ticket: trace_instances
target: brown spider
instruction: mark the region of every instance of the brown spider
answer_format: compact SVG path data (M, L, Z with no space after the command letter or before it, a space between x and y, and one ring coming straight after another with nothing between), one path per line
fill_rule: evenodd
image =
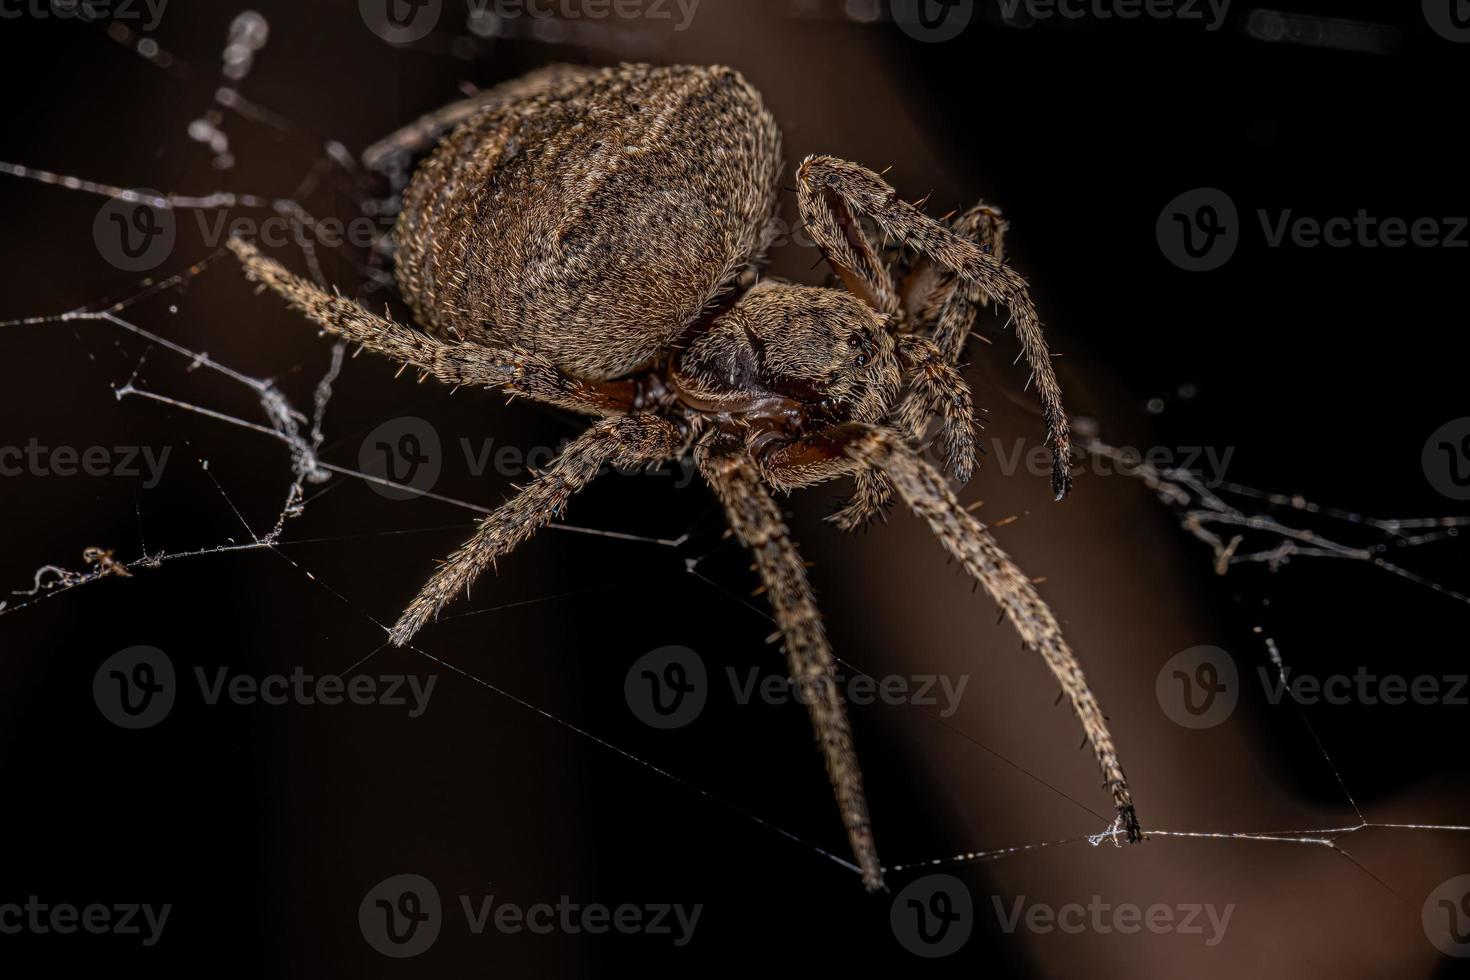
M809 230L847 290L793 285L756 274L772 237L782 161L779 130L757 92L730 68L626 66L599 71L559 66L516 80L425 118L367 151L369 166L439 143L408 184L396 232L396 278L424 334L308 283L238 238L230 243L248 273L325 329L454 385L489 385L597 418L535 482L484 519L475 535L433 574L390 633L402 646L488 567L553 519L605 464L650 464L689 453L724 504L735 533L753 553L784 639L792 678L802 687L854 856L869 890L883 885L847 717L835 684L833 659L804 567L769 488L786 492L844 476L855 479L855 496L834 518L849 529L882 512L895 491L1004 610L1026 645L1039 649L1082 722L1130 841L1142 836L1106 721L1052 613L1023 574L914 447L937 416L949 468L962 481L972 473L976 452L970 391L956 366L979 306L994 300L1008 307L1040 393L1054 453L1053 486L1059 500L1069 489L1069 427L1036 313L1023 280L999 258L1004 221L983 204L943 225L903 201L876 173L832 157L808 157L796 172L801 212ZM899 285L855 220L867 215L886 236L918 255Z

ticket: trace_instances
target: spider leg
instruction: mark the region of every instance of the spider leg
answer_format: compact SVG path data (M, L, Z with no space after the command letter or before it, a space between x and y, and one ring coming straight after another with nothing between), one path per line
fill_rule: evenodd
M758 468L735 447L727 444L714 449L707 441L696 447L696 458L701 471L723 503L734 531L754 556L783 637L791 676L803 693L853 853L867 888L873 892L884 887L848 718L836 686L833 657L803 564L775 501L761 483Z
M426 151L451 130L489 106L523 97L544 89L550 84L594 73L594 69L568 64L552 64L507 82L476 93L423 116L375 142L362 153L361 160L365 167L393 178L402 177L395 191L406 185L407 171L412 158Z
M845 532L865 526L877 517L886 517L886 512L892 501L894 490L886 475L874 468L860 464L842 454L811 454L802 441L774 446L756 458L762 479L772 487L785 493L849 476L854 480L854 495L844 506L828 518Z
M959 504L940 474L907 446L897 432L858 423L848 423L815 433L788 446L780 456L767 456L772 469L784 469L791 485L803 485L819 472L839 472L835 458L846 456L853 464L876 468L886 473L914 513L925 520L946 549L1001 607L1026 645L1039 651L1069 699L1084 729L1130 842L1143 839L1129 789L1107 722L1053 614L1028 577L999 546L985 526Z
M631 410L638 393L634 382L597 382L571 377L534 353L513 347L496 349L476 344L447 343L365 309L355 301L327 291L290 272L274 260L263 256L254 245L236 237L227 243L242 264L248 277L269 287L296 309L328 332L403 363L417 367L447 384L499 386L509 393L589 415L617 415Z
M868 237L844 201L829 191L809 192L803 185L799 190L800 209L806 229L826 260L850 292L862 299L874 310L885 315L898 313L900 301L889 271L877 254Z
M846 204L834 194L825 193L820 205L803 190L800 200L802 215L807 231L848 290L862 299L874 310L887 316L892 316L900 310L900 299L890 273ZM892 487L882 473L865 468L858 468L852 472L855 484L853 497L830 518L843 530L856 530L885 515L893 495ZM971 468L964 469L966 480Z
M990 303L985 289L971 283L960 284L958 277L937 267L933 261L923 260L904 280L899 291L908 321L917 333L900 339L901 354L908 343L908 359L919 367L919 378L890 416L890 423L915 445L923 436L930 418L937 413L944 417L948 467L964 482L969 476L975 451L973 412L969 408L960 417L956 397L971 398L958 367L979 307ZM949 225L956 234L978 243L996 258L1003 258L1004 236L1008 226L998 210L982 203L953 219ZM931 327L933 333L927 342L920 336Z
M932 340L915 334L904 334L897 338L899 357L913 370L912 388L893 416L898 429L912 439L921 436L930 418L937 415L942 421L942 437L946 458L946 468L962 482L967 482L973 473L977 453L972 393L958 369Z
M958 365L973 326L978 307L990 305L990 296L983 288L973 284L960 288L958 277L926 259L912 270L900 287L901 300L909 320L921 332L932 330L931 337L949 362ZM956 235L979 244L987 254L1004 261L1004 238L1009 226L998 209L982 203L960 214L949 222L949 227Z
M483 519L475 535L446 561L425 584L389 633L392 644L403 646L450 601L468 588L483 569L514 549L561 513L572 495L590 483L604 465L635 466L660 461L680 452L684 438L672 422L653 415L625 415L598 421L571 442L553 464L520 493Z
M891 482L881 471L865 467L858 467L853 471L854 493L847 503L828 518L842 531L852 531L867 527L876 519L887 520L887 510L891 505L894 491Z
M995 256L904 202L880 176L856 164L829 157L808 157L798 169L798 188L803 215L816 215L840 201L847 214L871 215L885 234L911 247L943 269L953 272L964 284L977 286L1010 309L1016 332L1038 388L1053 453L1052 487L1059 500L1070 490L1070 426L1035 307L1024 280Z

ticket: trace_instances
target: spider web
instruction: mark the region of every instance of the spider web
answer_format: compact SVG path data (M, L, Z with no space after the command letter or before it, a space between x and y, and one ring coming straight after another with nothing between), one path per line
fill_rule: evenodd
M141 325L135 310L185 293L190 283L207 275L239 275L222 248L176 273L143 281L125 298L0 322L5 331L82 325L121 332L147 344L130 377L114 387L115 398L147 401L245 431L286 448L280 509L268 526L251 525L236 497L199 461L219 497L236 516L245 537L181 550L157 549L119 556L98 547L77 567L60 558L35 570L30 581L8 585L0 602L0 620L111 577L141 576L168 563L221 559L240 552L270 552L384 634L382 641L343 673L349 673L387 647L388 624L375 617L345 588L326 581L291 557L286 548L325 539L292 539L292 524L342 480L365 481L436 500L478 517L496 506L415 489L322 458L334 386L350 368L344 343L333 346L328 367L315 382L310 405L294 405L274 380L252 376ZM1242 566L1332 561L1354 563L1437 594L1448 603L1470 605L1470 596L1389 557L1457 539L1470 517L1378 518L1238 483L1207 485L1197 473L1133 462L1100 437L1098 425L1082 420L1077 427L1080 450L1118 463L1117 472L1146 486L1199 544L1217 575ZM354 158L340 142L323 141L318 159L288 196L232 192L141 194L131 189L12 162L0 162L0 174L80 194L142 203L172 212L251 210L283 215L298 229L312 229L319 220L301 204L325 179L360 177ZM1285 830L1229 832L1146 826L1147 837L1301 846L1320 849L1344 859L1413 910L1419 907L1354 858L1341 842L1370 829L1406 833L1470 833L1470 825L1377 821L1364 811L1302 704L1295 705L1352 818L1347 822ZM229 130L241 124L291 130L287 118L241 94L253 59L265 45L269 27L260 15L246 12L234 21L211 104L189 127L188 137L208 149L215 170L230 170L236 162ZM756 825L791 845L857 874L857 866L766 816L625 748L446 658L411 644L412 652L521 709ZM1100 812L983 743L937 714L917 708L935 723L1098 819L1097 833L908 859L885 866L890 874L1006 860L1042 850L1120 845L1125 831ZM690 546L717 522L707 516L674 536L660 537L554 521L548 530L632 543L677 553L689 575L769 619L766 610L705 571L714 550L695 555ZM175 357L191 372L203 372L255 399L256 415L248 417L151 387L140 378L146 360ZM105 33L154 69L187 78L178 56L115 23ZM329 286L309 234L297 240L301 261L315 282ZM1268 632L1258 635L1267 659L1284 679L1290 656ZM370 295L391 282L379 265L359 267ZM497 606L444 614L446 620L509 608ZM463 57L465 37L454 41L445 53ZM870 676L849 660L838 660L852 676ZM366 214L385 202L366 201Z

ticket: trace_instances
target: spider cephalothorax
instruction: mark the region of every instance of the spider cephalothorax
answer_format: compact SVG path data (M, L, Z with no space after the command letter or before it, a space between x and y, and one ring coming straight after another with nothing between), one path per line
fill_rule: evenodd
M603 71L555 66L446 108L367 150L365 164L396 175L417 151L436 146L407 185L395 234L397 279L423 334L300 279L238 238L230 243L250 274L327 330L454 384L484 385L577 411L596 419L537 480L483 521L475 535L435 572L389 634L404 645L483 570L554 518L606 463L648 465L691 451L741 540L752 551L782 633L792 678L802 687L858 867L868 888L882 887L882 877L845 710L836 688L833 659L802 562L769 489L788 491L846 476L854 480L855 496L834 518L843 528L864 524L898 496L929 524L948 552L996 599L1027 645L1039 650L1084 725L1129 840L1141 838L1128 787L1103 715L1050 610L1022 573L916 449L936 419L949 470L968 480L976 458L972 398L957 366L979 305L1006 304L1042 400L1054 457L1053 486L1059 499L1069 489L1069 429L1040 325L1024 282L1001 259L1004 220L984 204L941 224L904 201L876 173L831 157L809 157L797 171L797 191L806 227L845 288L818 288L760 279L758 270L772 237L781 162L779 130L754 89L729 68L624 66ZM916 256L899 283L856 221L861 215Z
M762 446L803 433L814 426L847 421L879 422L889 408L901 385L901 368L887 320L846 292L766 281L749 290L725 313L715 318L670 359L670 375L681 404L729 425L745 425Z

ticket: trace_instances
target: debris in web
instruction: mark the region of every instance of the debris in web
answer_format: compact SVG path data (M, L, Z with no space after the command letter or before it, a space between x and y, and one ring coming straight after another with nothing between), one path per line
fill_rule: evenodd
M315 386L312 411L309 416L294 407L273 381L248 376L125 319L114 312L137 301L136 295L99 312L86 310L0 322L0 328L94 321L109 324L186 359L193 369L204 368L255 392L264 422L251 421L138 386L134 377L115 389L116 399L141 398L262 434L284 444L289 451L292 475L281 511L269 530L259 534L240 518L252 538L248 543L224 544L190 551L145 553L129 561L117 561L107 552L107 561L90 561L91 569L77 571L50 564L37 571L31 589L13 591L12 595L26 598L26 602L0 602L0 615L16 612L44 598L108 577L156 567L167 561L231 552L274 548L279 543L289 521L301 515L307 506L306 485L324 483L336 475L359 479L454 505L480 515L494 508L425 491L372 474L326 462L318 456L325 437L323 422L334 384L344 366L345 344L340 342L333 346L330 365ZM688 537L664 539L556 523L550 526L565 531L677 547ZM173 285L193 276L188 273L168 278L165 282ZM155 294L163 283L150 287L138 296ZM216 481L216 487L228 502L228 495Z
M1334 559L1361 562L1462 603L1470 604L1470 595L1430 579L1384 557L1392 548L1406 550L1457 538L1461 529L1470 525L1470 516L1381 519L1315 503L1300 495L1281 494L1231 482L1208 487L1198 474L1182 468L1161 468L1133 457L1099 439L1095 422L1083 418L1077 425L1079 449L1111 460L1122 474L1140 479L1165 504L1180 514L1182 528L1211 548L1215 572L1224 577L1233 566L1263 562L1274 572L1295 559ZM1319 518L1367 530L1375 539L1365 546L1345 544L1321 532L1291 524L1266 512L1250 512L1228 501L1229 496L1252 501L1266 508L1289 510L1306 518Z

